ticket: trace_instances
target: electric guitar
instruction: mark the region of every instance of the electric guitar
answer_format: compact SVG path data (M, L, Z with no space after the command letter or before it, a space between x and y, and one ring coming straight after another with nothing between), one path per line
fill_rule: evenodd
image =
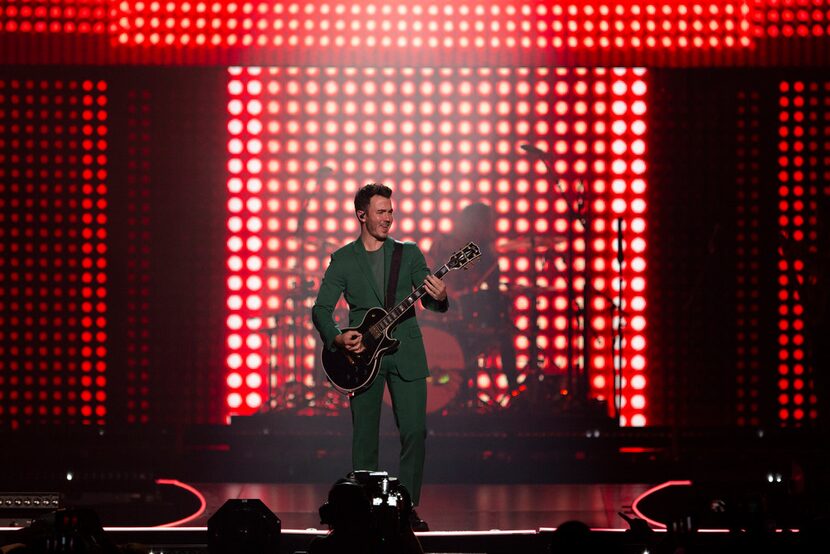
M358 331L362 336L363 351L357 353L338 348L331 350L324 348L322 354L322 363L327 377L335 389L345 394L353 395L370 387L380 369L382 357L388 352L395 349L400 341L391 337L390 333L401 316L414 305L414 303L426 293L426 286L422 284L395 307L388 312L382 308L376 307L369 309L362 321L357 327L347 328L342 331ZM477 245L471 242L452 255L447 263L432 274L441 279L448 272L463 268L480 257L481 251Z

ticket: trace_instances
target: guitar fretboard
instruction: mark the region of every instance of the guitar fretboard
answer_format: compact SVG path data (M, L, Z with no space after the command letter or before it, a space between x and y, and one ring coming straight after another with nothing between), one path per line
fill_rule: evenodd
M376 339L383 335L389 327L395 324L400 317L419 299L426 293L426 287L423 283L381 319L368 329L368 332ZM450 270L446 264L432 274L440 280Z

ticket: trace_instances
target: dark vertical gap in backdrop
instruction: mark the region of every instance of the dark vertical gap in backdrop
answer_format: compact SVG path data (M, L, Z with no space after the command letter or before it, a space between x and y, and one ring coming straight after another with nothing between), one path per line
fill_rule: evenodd
M116 72L110 72L108 80L109 88L109 123L110 127L108 180L109 204L108 232L110 259L108 279L108 288L111 310L109 322L109 357L108 362L109 374L109 425L114 428L122 427L127 423L131 409L129 404L131 395L127 391L130 386L129 369L130 350L128 311L130 275L126 256L129 246L129 213L130 163L134 161L130 153L131 142L129 134L130 120L132 114L128 113L129 93L135 88L128 79L118 78Z
M154 340L152 345L153 385L156 390L152 417L157 422L170 425L220 422L223 394L221 388L224 363L224 280L226 205L226 129L225 70L220 68L172 70L146 70L145 78L153 84L158 102L153 105L153 136L154 164L151 170L153 200L152 234L154 238L153 266L151 271L154 299L151 309Z
M146 412L147 423L155 427L183 427L195 423L220 423L223 397L224 327L224 266L226 209L225 129L226 109L224 68L132 68L108 70L112 87L111 119L111 229L112 355L110 363L113 395L114 423L142 422L134 416ZM131 127L130 118L149 117L149 145L144 149ZM145 92L146 114L128 114L129 95ZM149 298L141 319L136 319L137 283L145 283ZM143 384L128 378L128 371L146 371L146 395L126 388ZM142 410L127 402L147 400L148 406ZM135 263L134 255L141 253L150 263ZM135 221L143 212L148 217L143 223Z
M649 288L652 292L649 310L651 364L650 397L656 405L654 423L691 427L729 425L733 422L735 337L734 229L735 139L735 85L743 75L721 70L655 70L650 96L650 242Z

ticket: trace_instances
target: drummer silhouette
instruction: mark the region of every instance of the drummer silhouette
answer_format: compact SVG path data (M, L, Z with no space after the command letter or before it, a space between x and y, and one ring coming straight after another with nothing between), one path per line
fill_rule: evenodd
M516 356L514 342L516 329L510 317L510 299L500 288L500 271L494 245L496 237L493 212L490 206L481 202L476 202L466 206L455 218L452 232L437 236L429 252L433 262L444 260L460 245L471 241L480 246L481 254L479 262L464 272L451 272L444 277L462 315L461 325L455 331L470 366L481 366L482 360L489 357L495 347L498 352L498 368L482 367L493 373L495 368L504 373L510 385L516 382Z

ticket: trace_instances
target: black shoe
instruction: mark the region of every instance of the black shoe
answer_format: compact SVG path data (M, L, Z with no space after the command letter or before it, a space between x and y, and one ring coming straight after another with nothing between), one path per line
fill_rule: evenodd
M426 521L425 521L418 516L417 512L413 509L409 515L409 519L410 525L412 530L416 532L424 532L429 531L429 527Z

